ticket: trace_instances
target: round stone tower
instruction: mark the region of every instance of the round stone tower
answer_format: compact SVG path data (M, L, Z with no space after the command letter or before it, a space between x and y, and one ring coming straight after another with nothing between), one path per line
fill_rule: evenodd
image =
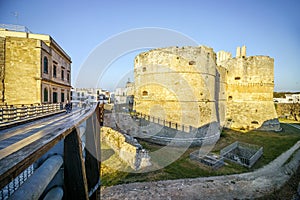
M140 114L152 117L161 123L176 124L173 128L189 133L191 129L195 130L203 136L208 135L207 131L210 130L210 133L219 137L219 119L216 107L218 107L216 97L219 91L216 91L216 77L217 73L216 64L216 55L212 49L204 46L198 47L172 47L155 49L138 55L135 59L134 73L135 77L134 109Z

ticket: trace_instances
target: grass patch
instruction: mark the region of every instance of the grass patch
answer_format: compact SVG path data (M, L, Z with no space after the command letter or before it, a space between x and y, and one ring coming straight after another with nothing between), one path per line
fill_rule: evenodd
M159 170L145 173L133 173L114 171L109 169L101 170L101 180L103 186L108 186L125 183L149 181L168 180L186 178L190 178L212 176L234 174L252 171L261 167L267 164L294 145L300 138L300 130L286 124L281 124L283 131L281 132L270 132L252 131L245 133L232 130L225 130L222 132L220 140L217 142L212 151L216 153L219 153L221 149L230 144L236 141L238 141L257 145L263 147L264 151L263 155L251 169L230 162L226 162L226 165L217 170L212 170L206 166L190 159L188 154L200 148L198 147L194 147L187 149L185 153L181 157L171 164ZM151 152L155 152L163 147L161 146L143 141L139 141L143 147L147 149Z

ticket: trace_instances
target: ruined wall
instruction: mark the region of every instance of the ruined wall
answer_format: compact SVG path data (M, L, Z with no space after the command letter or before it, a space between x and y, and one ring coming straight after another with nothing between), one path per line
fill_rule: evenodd
M135 64L134 68L135 80L134 108L137 112L172 122L189 126L198 127L217 121L216 106L216 92L215 88L216 80L216 63L215 65L216 56L212 49L207 47L202 46L200 47L171 47L151 50L147 52L139 54L135 59Z
M295 120L295 116L297 120L300 121L300 104L298 103L276 103L275 105L276 111L279 117L284 118Z
M227 85L226 89L227 97L226 118L233 121L230 128L249 130L258 128L276 130L280 128L273 101L274 77L274 59L267 56L257 56L245 57L246 52L241 51L246 48L242 48L240 53L237 54L237 58L233 58L224 61L219 64L227 69Z
M136 170L137 169L149 166L150 164L149 159L150 161L150 157L146 155L144 149L143 151L142 146L137 143L135 144L130 143L127 141L125 136L119 132L112 129L113 128L106 127L102 127L100 137L101 137L101 141L105 141L123 161L127 163L131 168Z
M4 37L0 37L0 105L4 103L4 83L5 67L5 39Z
M6 37L5 52L5 78L4 82L5 88L5 102L8 104L22 104L41 103L41 82L40 78L41 72L41 56L40 41L35 39L25 38L10 37Z

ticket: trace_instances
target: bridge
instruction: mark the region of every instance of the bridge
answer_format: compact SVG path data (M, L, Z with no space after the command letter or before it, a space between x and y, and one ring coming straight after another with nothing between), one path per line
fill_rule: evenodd
M103 125L103 103L82 108L74 109L71 113L67 114L57 106L52 109L49 107L47 112L37 106L32 105L28 107L24 106L20 109L9 107L2 109L1 118L0 129L0 199L37 199L41 198L46 199L99 199L100 190L100 125ZM10 117L4 117L3 112Z

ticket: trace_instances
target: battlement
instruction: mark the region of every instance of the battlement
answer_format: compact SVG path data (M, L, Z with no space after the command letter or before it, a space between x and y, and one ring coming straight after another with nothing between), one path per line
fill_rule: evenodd
M179 124L184 124L195 127L200 129L205 126L217 122L222 127L225 123L226 119L231 119L231 127L237 129L249 130L259 128L263 126L264 130L268 129L268 120L273 120L277 118L272 98L274 86L274 59L267 56L246 56L246 46L237 47L236 57L232 57L231 52L220 51L216 54L211 47L201 46L193 47L187 46L185 47L171 47L154 49L140 54L135 58L135 65L134 70L135 74L134 109L138 112L164 120ZM270 125L269 130L274 130L279 127Z

